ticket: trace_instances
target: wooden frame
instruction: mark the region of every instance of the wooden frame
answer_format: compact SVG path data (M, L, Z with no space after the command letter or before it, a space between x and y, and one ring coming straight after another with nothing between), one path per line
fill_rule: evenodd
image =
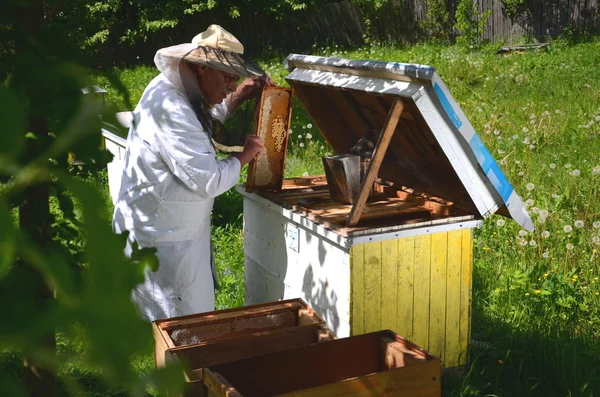
M260 102L256 109L253 134L263 138L265 144L266 152L258 156L249 163L246 187L247 191L258 190L279 190L282 184L289 132L292 111L293 95L293 90L289 88L270 86L265 86L260 97Z

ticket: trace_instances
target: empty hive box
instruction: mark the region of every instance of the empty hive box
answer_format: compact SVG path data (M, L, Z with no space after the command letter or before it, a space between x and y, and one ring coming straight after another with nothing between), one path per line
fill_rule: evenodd
M301 297L324 319L336 336L343 337L384 329L391 329L441 358L447 368L464 364L470 337L473 229L494 212L512 218L523 227L531 230L533 226L523 203L434 69L428 66L368 61L358 61L291 54L287 60L290 72L286 79L336 156L352 153L369 138L370 142L366 173L355 201L349 205L332 199L326 179L321 175L283 180L281 190L248 192L242 187L237 188L244 196L244 232L246 303L253 303Z
M220 397L228 396L232 397L307 396L326 396L330 397L343 396L411 396L436 397L441 395L440 378L440 360L390 331L380 331L363 335L320 343L212 366L205 370L204 380L209 396Z
M319 328L324 322L302 299L291 299L291 300L255 305L178 317L154 321L152 324L155 343L155 364L162 367L165 363L165 354L167 350L180 350L214 342L242 336L252 336L262 332L295 328L301 333L306 328Z

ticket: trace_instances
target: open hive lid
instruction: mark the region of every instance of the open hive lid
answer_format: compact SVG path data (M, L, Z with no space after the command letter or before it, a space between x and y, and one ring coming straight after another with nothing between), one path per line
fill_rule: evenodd
M398 185L452 202L455 207L467 213L486 217L496 212L513 219L527 230L533 230L533 225L525 206L433 67L420 65L372 61L360 61L294 54L290 54L287 59L289 74L286 79L335 153L349 153L352 146L370 130L382 131L395 99L402 98L404 107L379 172L379 177Z

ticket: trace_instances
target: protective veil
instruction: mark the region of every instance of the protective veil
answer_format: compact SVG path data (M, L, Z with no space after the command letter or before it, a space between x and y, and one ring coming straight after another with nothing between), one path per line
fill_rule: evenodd
M128 135L124 170L113 219L113 228L117 234L128 230L130 245L134 240L142 247L156 247L160 265L157 272L147 271L145 280L133 293L133 300L138 304L142 316L151 321L158 319L214 310L214 283L211 268L210 215L215 197L225 192L238 182L241 163L234 157L218 160L211 140L212 118L223 120L227 113L227 106L223 104L210 109L203 100L197 81L185 59L199 49L196 44L184 44L160 50L154 60L161 73L146 88L134 112L134 121Z

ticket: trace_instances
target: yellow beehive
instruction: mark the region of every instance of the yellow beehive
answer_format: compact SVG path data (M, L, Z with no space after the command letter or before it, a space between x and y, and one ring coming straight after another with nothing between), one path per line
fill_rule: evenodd
M332 201L325 177L317 176L284 180L281 191L273 192L237 190L244 194L244 242L247 304L300 296L310 304L339 338L389 328L439 357L447 368L466 364L470 344L473 231L487 216L496 213L512 218L524 228L532 231L533 225L524 205L433 68L428 66L368 61L357 61L291 54L288 58L289 75L285 77L335 155L354 153L358 147L369 147L368 155L357 153L368 160L368 170L361 177L361 189L351 204Z

